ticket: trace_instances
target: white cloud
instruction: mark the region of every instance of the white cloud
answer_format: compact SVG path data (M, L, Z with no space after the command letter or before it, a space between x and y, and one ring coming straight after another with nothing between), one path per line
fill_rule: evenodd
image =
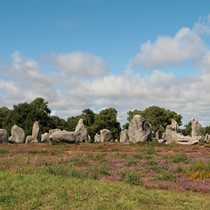
M139 63L143 64L146 68L153 68L160 67L166 65L176 65L188 60L198 59L205 53L205 49L203 45L200 37L192 30L188 28L181 28L174 37L166 36L159 36L155 42L147 41L146 43L142 44L140 48L140 52L136 55L133 62L135 63Z
M46 60L52 64L58 71L62 71L65 75L74 76L91 77L95 77L107 74L108 70L108 69L105 63L102 58L95 56L92 55L88 53L78 52L72 52L74 53L46 56Z
M0 80L0 85L1 95L5 95L4 96L8 94L9 92L10 96L14 96L13 97L18 94L20 94L20 90L18 86L11 81L8 81Z

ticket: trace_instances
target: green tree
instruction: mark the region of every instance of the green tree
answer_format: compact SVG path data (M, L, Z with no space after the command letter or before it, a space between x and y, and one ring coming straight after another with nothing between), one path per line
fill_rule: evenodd
M48 102L45 102L43 98L37 98L30 103L25 102L23 103L19 103L18 105L14 105L12 110L9 115L9 118L7 122L7 126L10 130L14 124L16 124L24 129L27 135L31 134L33 124L35 121L39 121L42 132L47 132L50 128L50 115L51 111L48 107Z
M210 134L210 126L205 126L207 127L203 127L203 132L202 132L205 137L206 134Z
M67 121L67 130L72 131L74 131L77 125L79 120L81 117L81 115L77 116L73 116L68 118Z
M166 108L161 108L157 106L150 106L152 107L147 108L143 111L142 116L151 124L152 128L153 131L155 132L160 129L163 128L165 129L167 125L171 123L172 119L176 120L179 126L181 125L181 122L182 116L173 111L169 110L164 109Z
M184 128L180 129L179 128L179 132L186 136L189 135L190 137L192 130L191 124L192 125L191 121L188 122L188 123L184 125Z
M95 120L95 114L91 109L87 108L86 110L85 108L82 112L82 117L84 121L84 124L87 126L92 126L94 124Z
M6 130L9 132L8 126L7 126L11 112L13 111L11 110L6 107L1 107L0 110L0 128L8 129Z
M107 108L107 109L100 111L100 112L95 118L95 124L94 122L95 127L95 131L98 132L102 129L109 129L112 133L114 138L119 138L119 134L121 130L120 124L117 120L117 110L114 108Z
M67 123L64 119L60 118L57 116L50 116L50 124L49 122L50 126L50 129L54 129L57 128L62 130L66 130L67 128Z
M97 128L95 124L95 119L97 114L95 114L92 110L88 108L89 109L84 109L82 112L82 116L81 116L83 119L88 131L89 136L90 135L92 141L93 143L94 137L95 135L97 131L96 132Z

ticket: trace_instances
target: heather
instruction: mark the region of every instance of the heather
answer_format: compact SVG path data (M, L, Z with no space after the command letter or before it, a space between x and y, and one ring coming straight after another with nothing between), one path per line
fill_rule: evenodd
M183 145L161 145L154 142L134 144L111 143L97 144L90 144L86 143L76 144L60 144L56 145L44 144L0 144L0 209L156 209L207 209L210 204L209 198L210 188L210 145L181 146Z

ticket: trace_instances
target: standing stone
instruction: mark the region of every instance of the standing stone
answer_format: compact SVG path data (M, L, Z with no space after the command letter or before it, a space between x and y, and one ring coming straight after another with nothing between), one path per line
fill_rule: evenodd
M50 138L50 134L46 132L47 133L42 134L41 137L41 142L44 143L51 143Z
M8 135L7 130L4 129L0 129L0 143L7 143L8 141Z
M204 140L204 142L209 143L210 141L210 135L208 134L206 134Z
M25 144L32 143L33 140L31 135L27 135L29 136L26 136Z
M113 137L111 131L107 129L102 129L101 131L100 129L101 142L104 142L113 141Z
M126 129L124 130L122 130L120 134L120 141L121 143L125 143L129 142L128 130Z
M171 125L170 126L171 130L176 131L178 130L178 124L176 120L172 119Z
M202 136L202 126L197 120L193 118L191 122L192 128L191 136L193 137Z
M160 139L162 138L162 134L161 131L157 131L155 134L155 139L159 140Z
M94 142L96 143L100 143L101 141L101 136L100 135L96 133L96 135L94 137Z
M83 122L83 119L80 119L75 129L76 142L84 142L89 140L88 132Z
M128 131L129 141L133 143L144 142L150 139L151 137L151 127L149 123L141 116L139 115L135 115L131 121L129 125Z
M40 127L38 121L37 121L33 124L32 133L32 142L37 143L37 142L41 142L41 136Z
M11 135L9 139L9 142L14 143L24 143L25 139L25 134L24 130L16 125L13 125L12 129L11 130Z

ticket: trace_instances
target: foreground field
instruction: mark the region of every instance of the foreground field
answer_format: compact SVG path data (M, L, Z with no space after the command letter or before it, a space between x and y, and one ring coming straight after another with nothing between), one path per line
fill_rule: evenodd
M114 143L107 143L105 144L55 145L42 145L38 144L28 145L0 145L0 209L155 209L210 209L210 202L209 198L210 188L210 147L198 146L161 146L153 144L129 145L125 145Z

